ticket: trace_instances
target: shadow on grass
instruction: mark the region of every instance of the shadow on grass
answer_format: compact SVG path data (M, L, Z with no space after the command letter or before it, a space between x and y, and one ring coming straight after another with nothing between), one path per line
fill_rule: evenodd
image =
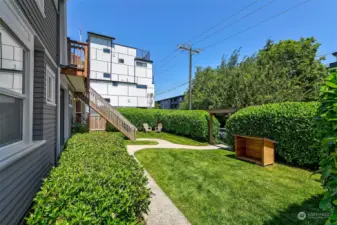
M282 211L277 215L263 224L267 225L272 225L281 224L279 225L288 224L318 224L325 224L328 215L320 209L319 208L319 203L323 196L324 195L319 195L315 196L311 197L313 198L308 199L301 204L294 204L289 206L286 210ZM298 213L303 212L306 214L301 213L302 216L305 215L305 218L299 219Z

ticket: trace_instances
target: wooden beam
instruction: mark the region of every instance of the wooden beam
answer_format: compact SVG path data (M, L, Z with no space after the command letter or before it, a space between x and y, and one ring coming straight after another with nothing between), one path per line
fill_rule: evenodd
M206 110L210 113L215 114L229 114L233 113L237 111L237 109L233 108L228 108L224 109L214 109Z
M209 128L209 142L210 144L214 144L213 137L213 115L212 113L208 114L210 115Z

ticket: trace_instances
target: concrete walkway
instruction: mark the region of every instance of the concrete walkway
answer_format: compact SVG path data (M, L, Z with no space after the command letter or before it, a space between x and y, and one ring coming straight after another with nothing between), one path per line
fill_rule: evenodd
M146 217L147 225L191 225L187 219L173 203L165 193L161 189L147 171L145 171L149 181L148 186L151 190L153 194L151 198L148 215ZM130 155L134 155L134 153L142 149L147 149L156 148L160 149L169 148L181 149L204 150L211 150L224 148L228 147L223 145L215 146L210 145L208 146L192 146L176 144L170 142L165 140L159 139L142 138L138 141L145 140L154 141L158 142L158 145L127 145L127 149Z

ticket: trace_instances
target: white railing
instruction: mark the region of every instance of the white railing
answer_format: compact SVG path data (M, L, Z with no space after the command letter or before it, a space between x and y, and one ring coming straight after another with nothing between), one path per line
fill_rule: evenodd
M94 109L97 113L114 126L121 132L131 140L135 140L136 138L136 134L137 128L130 122L119 112L114 108L99 94L94 90L91 88L89 88L89 98L84 101L89 102L89 106Z

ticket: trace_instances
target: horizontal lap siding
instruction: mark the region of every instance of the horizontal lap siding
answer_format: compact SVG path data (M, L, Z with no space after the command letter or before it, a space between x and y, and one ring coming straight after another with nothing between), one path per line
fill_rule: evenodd
M54 150L50 146L46 144L37 149L25 156L0 172L0 180L1 184L0 189L0 224L17 224L30 206L32 201L40 187L42 180L47 174L52 166Z
M21 221L26 212L29 208L36 193L39 189L43 178L48 174L54 162L56 141L56 107L46 103L46 80L45 69L47 64L56 74L57 70L52 64L42 51L34 51L34 89L33 96L34 100L33 109L33 140L46 140L45 144L12 164L0 172L0 224L16 224Z
M45 12L46 18L44 18L40 10L37 5L36 0L15 0L21 9L35 31L37 35L41 40L55 61L57 56L57 25L58 13L55 7L54 0L45 0Z
M43 128L44 120L43 115L45 100L45 87L46 83L45 78L45 56L44 58L45 53L41 51L35 51L34 54L34 90L33 97L34 101L33 108L33 139L36 140L43 140Z
M34 80L33 103L33 140L46 140L45 144L29 153L4 169L0 170L0 224L17 224L22 221L24 215L31 205L32 201L40 187L42 180L49 172L55 161L56 135L56 107L46 104L46 64L55 71L57 77L57 70L54 66L57 60L57 24L58 14L54 4L54 0L45 0L45 12L46 18L44 18L37 5L35 0L15 0L15 1L33 28L46 49L50 53L51 59L47 57L44 51L34 51Z

